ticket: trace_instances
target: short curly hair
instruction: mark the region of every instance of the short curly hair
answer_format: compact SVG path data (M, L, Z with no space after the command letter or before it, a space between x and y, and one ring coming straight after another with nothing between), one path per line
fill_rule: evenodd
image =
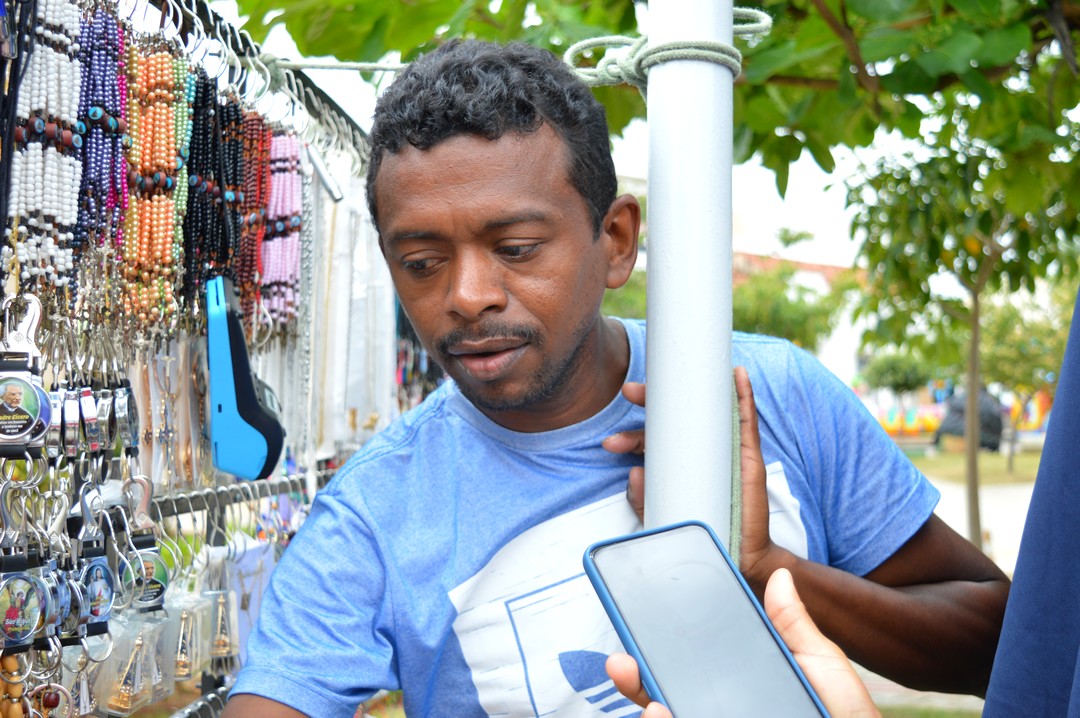
M547 123L568 146L569 179L588 206L595 236L599 236L603 219L616 196L617 183L604 107L574 72L551 52L518 42L499 44L474 40L451 40L411 63L387 89L377 102L370 136L371 150L366 182L368 204L373 223L378 231L375 184L384 154L399 152L407 143L419 149L429 149L444 140L464 133L496 140L508 132L529 133Z

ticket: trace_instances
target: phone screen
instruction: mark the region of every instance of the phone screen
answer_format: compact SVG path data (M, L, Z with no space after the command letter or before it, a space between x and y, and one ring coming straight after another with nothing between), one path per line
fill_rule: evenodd
M687 524L602 545L591 550L592 561L613 605L675 718L715 718L719 716L818 716L822 714L757 607L707 529L703 525Z

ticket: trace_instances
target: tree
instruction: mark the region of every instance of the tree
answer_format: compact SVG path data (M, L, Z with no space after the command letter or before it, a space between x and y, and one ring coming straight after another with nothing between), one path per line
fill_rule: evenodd
M789 164L807 150L826 173L834 169L833 149L840 146L852 148L869 146L881 132L897 132L908 138L920 138L925 121L938 111L927 101L943 96L976 94L988 109L988 121L1024 137L1054 134L1061 124L1057 113L1031 115L1014 124L992 108L1031 67L1047 61L1054 66L1054 80L1046 90L1059 108L1076 106L1075 39L1080 22L1080 3L1070 0L764 0L760 5L775 19L771 33L755 41L739 44L744 56L744 73L735 81L736 161L758 154L775 173L780 194L786 191ZM519 39L563 53L574 41L611 34L637 34L637 12L648 5L630 0L592 0L580 4L554 0L419 0L411 3L388 0L239 0L239 10L249 18L244 27L260 42L274 25L283 24L305 56L334 56L342 60L374 62L394 51L407 60L452 36L502 40ZM612 130L618 134L631 118L644 116L644 106L635 89L602 87L596 92L607 107Z
M775 268L753 273L733 289L733 326L735 330L766 334L787 339L812 352L831 334L848 299L848 293L855 285L853 277L846 273L836 280L828 293L821 295L795 281L795 265L782 263ZM626 285L616 290L609 290L605 295L602 307L603 314L628 318L646 318L646 272L635 271Z
M1075 274L1077 252L1075 238L1080 229L1080 199L1072 189L1080 177L1072 161L1080 144L1076 123L1064 118L1062 135L1021 138L1012 132L989 139L981 102L975 97L941 100L940 112L948 121L929 136L929 145L896 158L884 158L867 170L866 179L854 179L849 183L848 205L856 210L851 234L861 239L860 260L867 267L867 293L859 310L878 318L872 341L920 345L923 351L941 345L946 351L967 337L967 385L966 438L970 539L977 545L982 544L978 509L978 392L970 389L980 386L981 300L986 291L1032 289L1041 277ZM1045 95L1034 91L1047 73L1033 70L1026 84L1014 87L1016 96L1004 111L1020 111L1018 118L1046 109ZM962 301L932 291L933 279L945 276L957 282L966 298ZM914 339L907 337L916 320L923 324ZM1041 167L1045 178L1031 177L1031 167Z
M862 375L868 386L875 389L886 388L895 393L902 417L904 413L903 398L905 394L927 385L931 378L931 373L924 363L910 354L891 352L875 356L863 370Z
M606 290L604 297L601 310L604 315L632 319L644 319L646 315L646 271L633 271L626 284L615 290Z
M823 295L799 283L796 279L796 265L784 262L773 268L753 273L733 288L733 328L738 331L752 332L784 338L814 353L822 341L831 334L847 301L847 292L855 285L851 275L844 275Z
M983 372L987 382L1001 384L1011 391L1018 406L1025 407L1038 391L1047 391L1052 397L1067 340L1077 291L1076 280L1060 283L1038 294L1025 292L1020 296L997 296L987 305L983 333L984 343L982 360ZM1008 471L1012 473L1018 430L1024 412L1014 410L1011 423L1013 451L1009 452Z

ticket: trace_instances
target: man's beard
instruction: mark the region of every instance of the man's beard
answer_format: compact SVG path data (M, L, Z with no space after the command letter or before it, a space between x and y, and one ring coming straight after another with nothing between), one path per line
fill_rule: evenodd
M585 339L593 324L586 319L574 331L575 343L572 351L558 364L543 356L544 342L543 336L531 327L492 324L477 332L462 328L452 331L440 339L436 344L438 360L445 370L453 359L449 352L449 346L464 340L478 340L495 337L515 337L529 343L538 350L543 358L540 366L533 379L522 392L511 396L484 394L475 390L474 386L458 382L458 388L467 399L480 409L490 412L519 411L554 398L577 370L585 347Z

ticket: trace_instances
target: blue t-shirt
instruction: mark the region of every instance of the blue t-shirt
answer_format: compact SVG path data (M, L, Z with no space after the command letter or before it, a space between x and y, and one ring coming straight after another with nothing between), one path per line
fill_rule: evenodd
M610 454L599 445L611 433L643 427L645 412L618 395L598 414L578 424L545 433L514 433L487 419L449 382L366 444L317 496L311 513L274 572L234 693L257 693L318 718L347 717L378 689L402 689L409 716L630 716L639 710L615 691L603 668L607 655L622 648L582 569L581 556L590 543L641 529L625 498L627 474L642 457ZM903 455L852 392L807 353L782 340L735 333L732 364L747 366L756 397L770 501L770 527L774 540L803 556L862 576L893 554L930 517L939 495ZM624 321L631 349L627 381L645 381L645 323Z

